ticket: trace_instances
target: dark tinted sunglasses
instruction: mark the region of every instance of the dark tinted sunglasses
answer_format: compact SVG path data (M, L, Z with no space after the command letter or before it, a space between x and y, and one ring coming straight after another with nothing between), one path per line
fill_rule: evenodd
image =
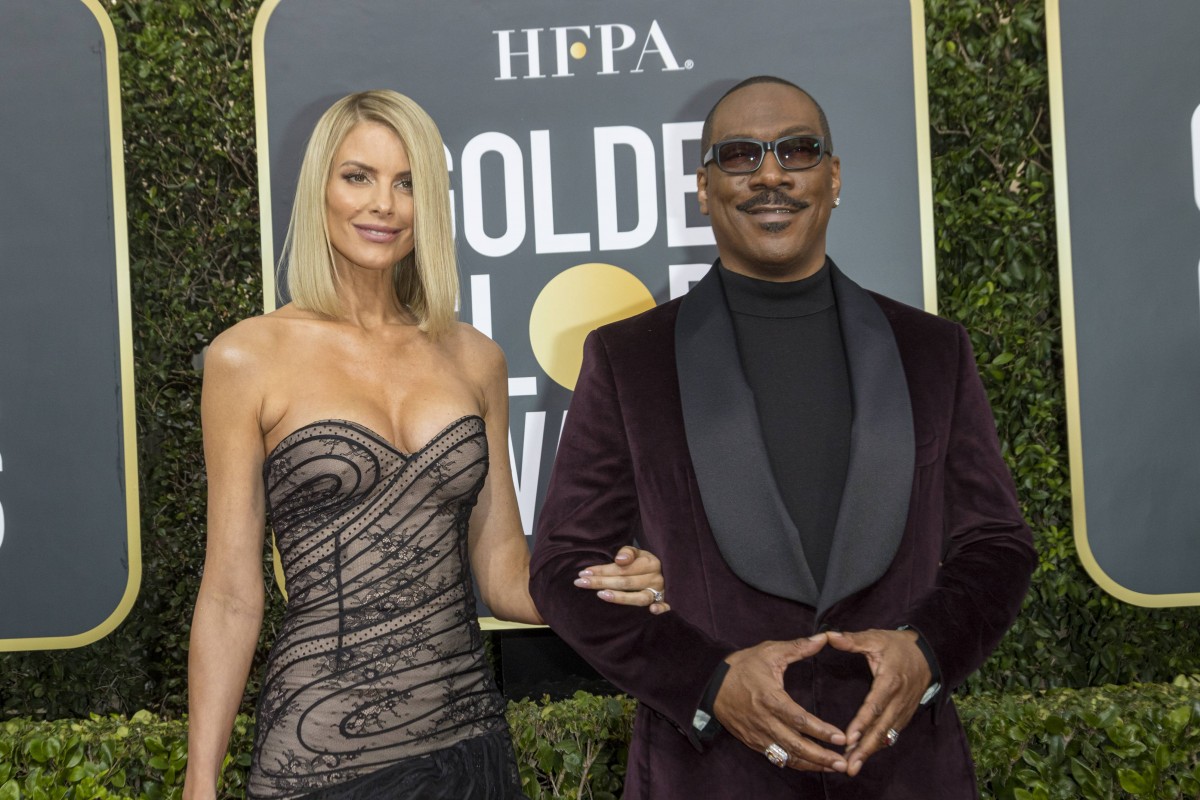
M793 135L779 138L773 141L765 141L747 138L726 140L714 143L703 156L702 165L706 166L715 160L718 167L725 172L737 174L753 173L762 165L766 152L773 152L782 169L793 171L811 169L819 164L825 153L824 137L807 135Z

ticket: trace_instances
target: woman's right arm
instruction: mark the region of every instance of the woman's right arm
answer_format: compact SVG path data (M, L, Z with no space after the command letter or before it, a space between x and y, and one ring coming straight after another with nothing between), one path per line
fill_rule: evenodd
M207 541L203 575L193 615L188 665L189 720L188 725L188 759L184 793L185 800L205 800L216 797L216 785L235 717L242 700L261 625L264 602L262 559L265 511L262 477L263 437L260 422L261 395L257 389L261 375L250 343L234 329L215 340L206 355L201 409L208 492Z

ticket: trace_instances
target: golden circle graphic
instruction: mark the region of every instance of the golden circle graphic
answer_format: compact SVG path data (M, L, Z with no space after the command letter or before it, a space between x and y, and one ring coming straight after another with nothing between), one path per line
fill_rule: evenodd
M577 60L581 60L587 54L587 47L581 42L576 42L571 45L569 52L572 57Z
M558 384L573 391L581 368L584 342L586 335L599 326L635 315L656 305L652 294L640 280L625 269L606 263L585 263L570 268L557 275L543 288L533 306L530 317L530 340L534 356L545 373Z

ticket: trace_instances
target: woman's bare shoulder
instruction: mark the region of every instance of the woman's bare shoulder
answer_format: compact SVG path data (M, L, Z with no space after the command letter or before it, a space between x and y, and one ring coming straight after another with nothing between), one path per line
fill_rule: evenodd
M483 380L494 379L498 373L506 376L507 366L504 352L497 343L468 323L458 321L446 335L447 345L453 354L467 372Z
M273 312L241 320L214 338L205 353L204 359L206 372L210 366L237 371L262 369L278 361L281 355L288 351L288 342L303 336L306 330L320 320L314 315L302 311L298 312L289 305Z

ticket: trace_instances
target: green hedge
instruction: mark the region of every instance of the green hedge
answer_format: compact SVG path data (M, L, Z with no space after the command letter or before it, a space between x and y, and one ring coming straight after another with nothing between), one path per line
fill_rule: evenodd
M1166 799L1200 798L1200 680L1180 678L1172 684L1137 684L1081 690L1052 690L1042 695L1020 694L984 694L962 699L960 706L970 737L982 794L1002 800L1074 800L1128 797Z
M199 380L195 356L221 329L260 310L261 281L251 73L251 31L260 0L104 0L117 32L120 55L132 275L144 578L137 602L127 620L105 640L79 650L0 655L0 717L64 718L142 710L174 716L185 711L187 639L202 558L205 490L198 420ZM1005 450L1042 557L1023 616L996 654L965 687L970 692L1164 681L1179 673L1200 673L1200 609L1140 609L1120 603L1097 588L1078 566L1071 531L1054 226L1043 0L926 0L928 72L940 312L967 325L991 396ZM262 642L271 640L280 609L269 607Z
M1166 681L1176 674L1200 672L1200 609L1146 609L1123 604L1098 588L1079 566L1072 535L1052 175L1043 0L926 0L927 42L940 313L967 325L1027 519L1033 528L1041 561L1021 617L984 669L968 681L968 691Z
M958 706L972 742L983 797L998 800L1085 800L1128 797L1165 799L1200 797L1200 684L1180 679L1175 685L1134 685L1083 690L1053 690L1045 694L982 694L962 699ZM0 724L0 800L81 800L95 798L171 798L180 796L186 756L185 723L160 720L144 711L130 719L94 717L87 721L38 722L21 719ZM533 800L555 797L613 800L620 795L634 705L628 698L600 697L580 693L572 700L547 704L525 702L510 704L509 715L525 790ZM243 797L252 733L250 719L239 716L224 770L223 797Z

